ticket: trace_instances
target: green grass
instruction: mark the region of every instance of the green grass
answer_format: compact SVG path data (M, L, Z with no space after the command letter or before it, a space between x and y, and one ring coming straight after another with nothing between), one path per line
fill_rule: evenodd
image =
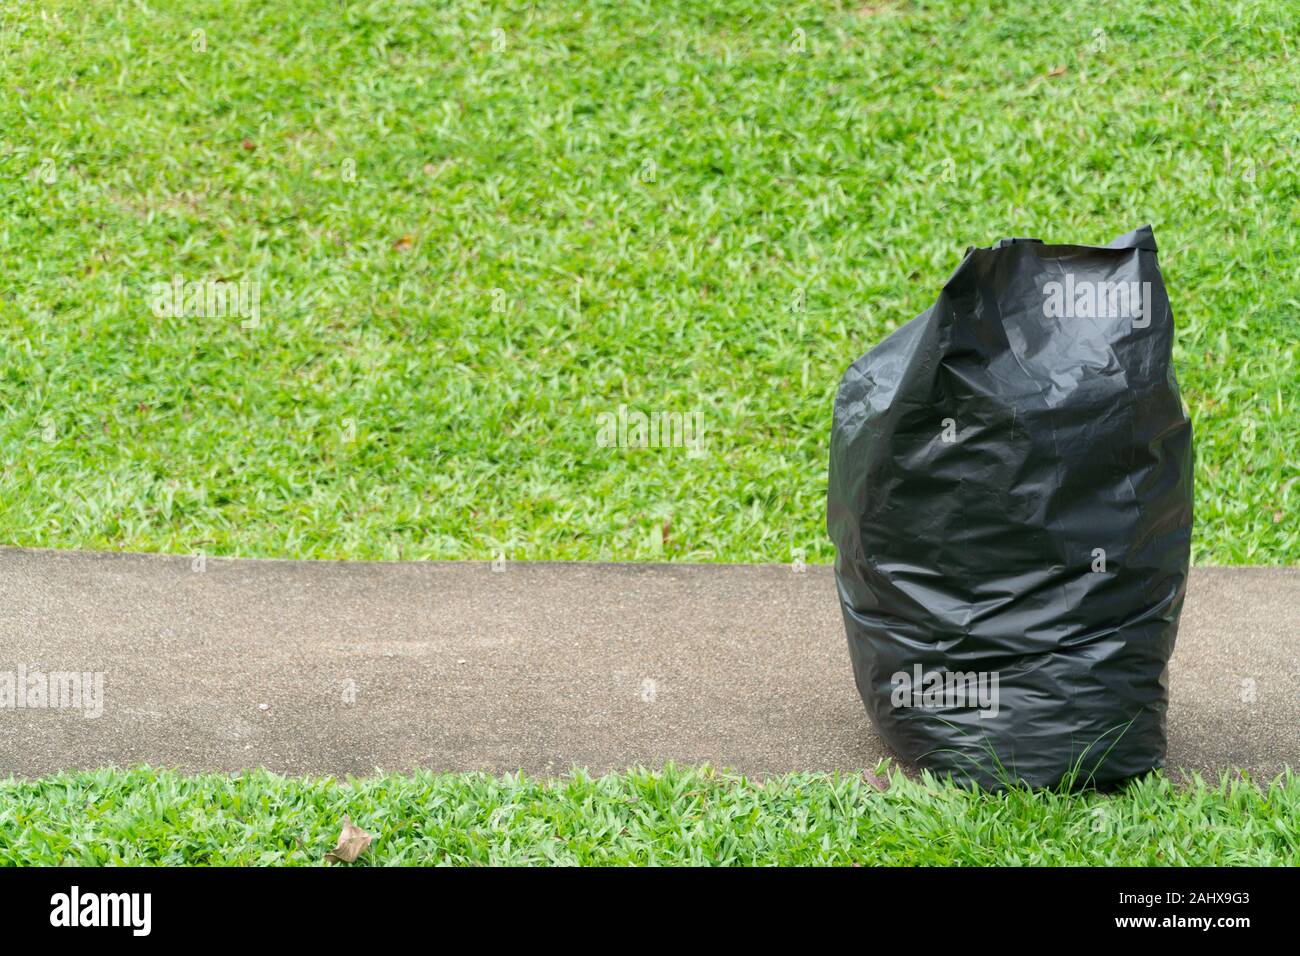
M1147 221L1154 223L1179 328L1175 359L1197 436L1195 560L1200 563L1300 563L1296 325L1300 238L1294 115L1300 96L1295 0L1117 5L1046 2L793 3L678 0L522 4L213 0L176 4L11 0L0 16L0 392L0 541L19 545L296 557L595 559L782 561L832 557L823 527L829 407L846 364L930 302L967 247L1013 234L1096 244ZM259 280L263 325L245 330L238 318L155 318L149 285L172 278ZM639 411L703 411L708 453L597 447L598 416L624 403Z
M1207 865L1300 863L1300 778L1287 774L1264 790L1245 780L1208 785L1198 779L1179 789L1160 776L1150 776L1113 795L1011 792L980 794L893 775L883 793L854 776L798 774L758 782L701 769L665 768L662 772L634 771L595 779L579 774L550 782L472 774L391 776L352 780L288 779L269 774L183 776L156 770L101 771L0 784L0 864L122 864L317 865L334 846L344 813L375 838L361 863L394 865L471 864Z

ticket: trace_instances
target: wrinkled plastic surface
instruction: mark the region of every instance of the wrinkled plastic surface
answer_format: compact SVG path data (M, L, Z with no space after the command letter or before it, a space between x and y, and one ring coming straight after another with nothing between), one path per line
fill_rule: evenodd
M1166 751L1167 674L1185 591L1192 524L1192 436L1171 364L1172 316L1150 227L1141 227L1105 247L1050 245L1022 238L970 250L931 308L898 329L849 368L836 397L830 455L828 529L837 549L836 576L856 682L870 717L889 745L907 760L969 784L1111 784L1163 765ZM1097 283L1134 283L1127 310L1118 286ZM914 693L943 686L944 697Z

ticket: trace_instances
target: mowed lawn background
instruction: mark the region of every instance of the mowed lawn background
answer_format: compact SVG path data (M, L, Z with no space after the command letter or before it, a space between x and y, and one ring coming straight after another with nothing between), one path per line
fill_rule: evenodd
M0 542L33 546L320 558L481 558L736 561L830 560L823 508L831 401L843 368L887 333L929 305L968 247L1013 235L1098 245L1147 221L1154 225L1177 322L1176 366L1196 433L1196 562L1300 563L1296 315L1300 310L1299 3L801 3L635 2L585 3L65 2L12 2L0 17ZM240 317L156 317L149 287L176 277L260 282L261 326L246 329ZM703 414L706 453L598 447L599 415L629 409Z

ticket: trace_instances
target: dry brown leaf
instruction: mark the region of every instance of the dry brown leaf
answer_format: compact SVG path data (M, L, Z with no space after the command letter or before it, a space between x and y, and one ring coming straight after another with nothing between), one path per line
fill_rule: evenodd
M887 777L882 777L869 770L862 771L862 778L867 785L878 791L882 792L887 791L890 787L890 782Z
M1058 66L1049 70L1046 75L1049 77L1057 77L1067 74L1068 66Z
M372 836L352 823L349 816L345 815L343 819L343 826L336 848L325 855L325 861L339 863L352 863L367 849L371 842Z

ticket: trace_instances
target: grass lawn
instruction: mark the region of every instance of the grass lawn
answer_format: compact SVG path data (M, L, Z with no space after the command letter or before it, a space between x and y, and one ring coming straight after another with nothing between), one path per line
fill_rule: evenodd
M1149 777L1112 796L1033 793L978 794L894 775L882 793L858 777L798 774L757 782L698 769L670 767L659 773L637 771L595 779L580 775L547 782L471 774L391 776L345 782L289 779L267 774L186 776L148 770L63 775L32 782L0 783L0 864L146 864L317 865L335 845L344 813L375 838L361 864L622 864L1163 865L1300 864L1300 778L1288 775L1264 790L1246 782L1173 786L1165 778Z
M281 557L562 559L736 561L830 560L823 510L831 403L839 375L853 358L929 304L968 246L1015 234L1098 244L1147 221L1154 224L1179 329L1175 359L1197 435L1195 560L1200 563L1300 563L1295 464L1300 446L1295 326L1300 278L1299 134L1288 120L1300 103L1295 1L1140 5L767 2L452 3L205 0L184 5L15 0L0 15L0 59L9 87L0 107L0 541L21 545ZM702 413L707 453L599 447L600 416L618 409ZM259 282L260 325L227 316L157 317L150 289L173 278Z

